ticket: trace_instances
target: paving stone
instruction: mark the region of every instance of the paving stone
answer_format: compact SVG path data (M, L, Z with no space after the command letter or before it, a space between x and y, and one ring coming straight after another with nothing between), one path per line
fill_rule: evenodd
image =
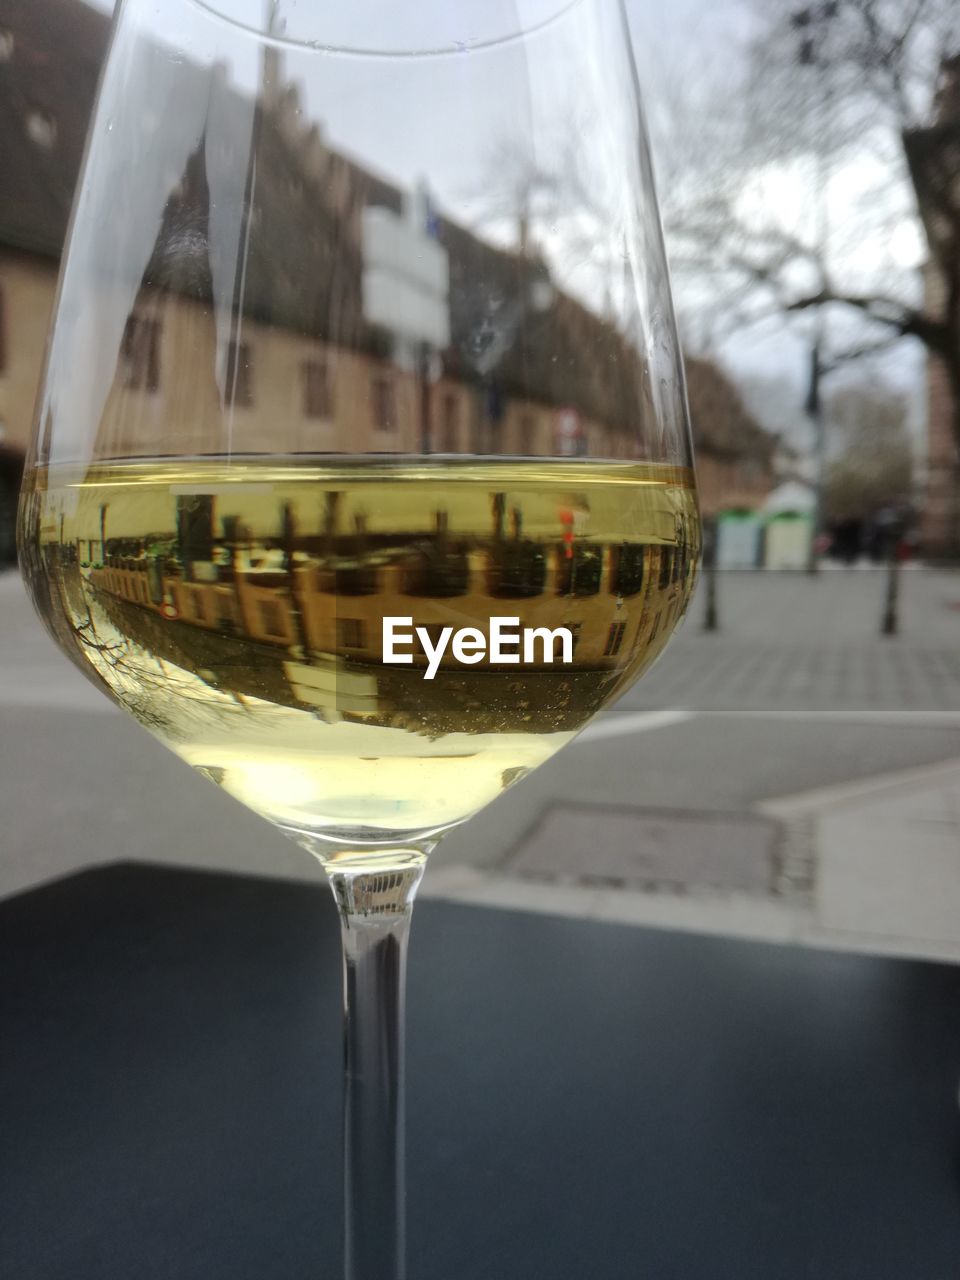
M536 827L508 857L505 868L514 874L573 880L590 884L652 889L661 888L678 892L722 888L728 892L766 896L777 893L780 881L779 824L768 818L751 815L726 815L647 810L634 811L595 806L560 806L545 812Z
M960 613L943 602L960 597L960 574L923 569L903 572L901 631L895 638L880 636L879 626L885 581L884 571L825 571L814 580L801 573L724 573L719 576L721 631L709 634L702 632L702 601L694 600L688 619L661 660L628 697L629 707L679 707L696 710L823 709L882 710L960 710Z

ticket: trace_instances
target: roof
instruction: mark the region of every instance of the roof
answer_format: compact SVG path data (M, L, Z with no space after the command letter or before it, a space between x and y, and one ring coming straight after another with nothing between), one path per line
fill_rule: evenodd
M344 346L384 354L389 348L388 335L368 323L363 316L359 210L370 203L401 210L402 190L326 145L316 129L303 125L295 86L288 85L259 113L258 182L253 214L257 226L270 230L253 238L245 278L245 308L263 322L284 325ZM490 379L501 392L554 405L574 404L593 418L622 429L644 411L643 366L637 350L616 326L556 289L548 306L536 311L524 304L534 281L548 270L538 258L496 247L448 218L436 217L436 235L449 253L451 285L451 346L444 356L449 373L466 380ZM0 207L0 243L57 258L60 254L110 25L106 17L76 0L4 0L3 26L14 35L13 56L0 64L0 163L5 195ZM211 279L206 247L209 206L205 157L202 148L189 157L180 184L166 204L163 233L143 283L198 297L210 297ZM775 440L753 420L730 381L713 362L687 359L689 399L697 448L724 457L771 457ZM491 370L483 365L484 332L496 332L502 314L513 314L512 337ZM237 100L220 118L234 121L241 150L248 144L243 128L252 104L226 83L221 92ZM30 135L30 117L54 124L55 136L47 147ZM208 74L181 64L178 75Z
M755 457L771 465L777 446L777 437L760 426L746 407L736 387L715 363L699 357L686 356L685 361L693 433L696 448L723 458Z
M4 0L0 15L0 27L14 36L10 59L0 62L0 171L4 193L0 205L0 243L57 258L62 247L85 143L86 131L110 30L109 18L75 0ZM55 134L47 147L30 136L31 120L38 126L52 121Z

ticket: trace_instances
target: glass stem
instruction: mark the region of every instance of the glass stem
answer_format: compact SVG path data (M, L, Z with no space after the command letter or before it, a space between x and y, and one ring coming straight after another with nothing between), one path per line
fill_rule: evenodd
M345 1280L405 1280L404 1036L406 955L413 901L424 870L425 855L415 851L397 851L364 860L363 867L329 864L327 870L340 915L344 971L344 1118Z

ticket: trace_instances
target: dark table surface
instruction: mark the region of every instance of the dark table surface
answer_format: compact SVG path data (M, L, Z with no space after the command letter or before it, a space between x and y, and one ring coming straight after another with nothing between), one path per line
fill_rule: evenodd
M960 1074L960 970L953 967L798 950L424 902L416 910L410 963L408 1112L410 1280L557 1280L639 1276L663 1280L956 1280L960 1272L960 1185L957 1178L957 1085ZM339 1280L341 1270L339 961L336 919L326 888L122 865L84 874L0 904L0 1276L20 1280Z

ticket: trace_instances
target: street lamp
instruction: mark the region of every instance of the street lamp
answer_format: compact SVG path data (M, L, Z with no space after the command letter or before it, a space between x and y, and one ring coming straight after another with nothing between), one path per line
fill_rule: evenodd
M714 515L703 518L703 545L702 558L706 595L703 625L703 632L714 632L719 629L716 582L717 574L718 526L717 517Z
M105 567L106 563L105 536L106 522L106 515L109 507L109 503L102 503L99 508L100 524L101 562L102 567Z
M838 14L838 0L821 0L821 2L796 9L791 16L791 24L799 38L797 60L799 65L817 68L819 75L819 94L822 117L816 140L817 172L816 190L817 212L816 248L819 260L825 267L829 244L828 195L829 175L829 150L827 144L827 131L832 109L832 98L823 50L828 25ZM808 391L805 408L814 428L814 508L807 562L807 573L818 573L818 541L823 529L826 458L826 435L820 386L824 370L822 355L825 344L826 330L823 305L816 306L815 332L812 345Z

